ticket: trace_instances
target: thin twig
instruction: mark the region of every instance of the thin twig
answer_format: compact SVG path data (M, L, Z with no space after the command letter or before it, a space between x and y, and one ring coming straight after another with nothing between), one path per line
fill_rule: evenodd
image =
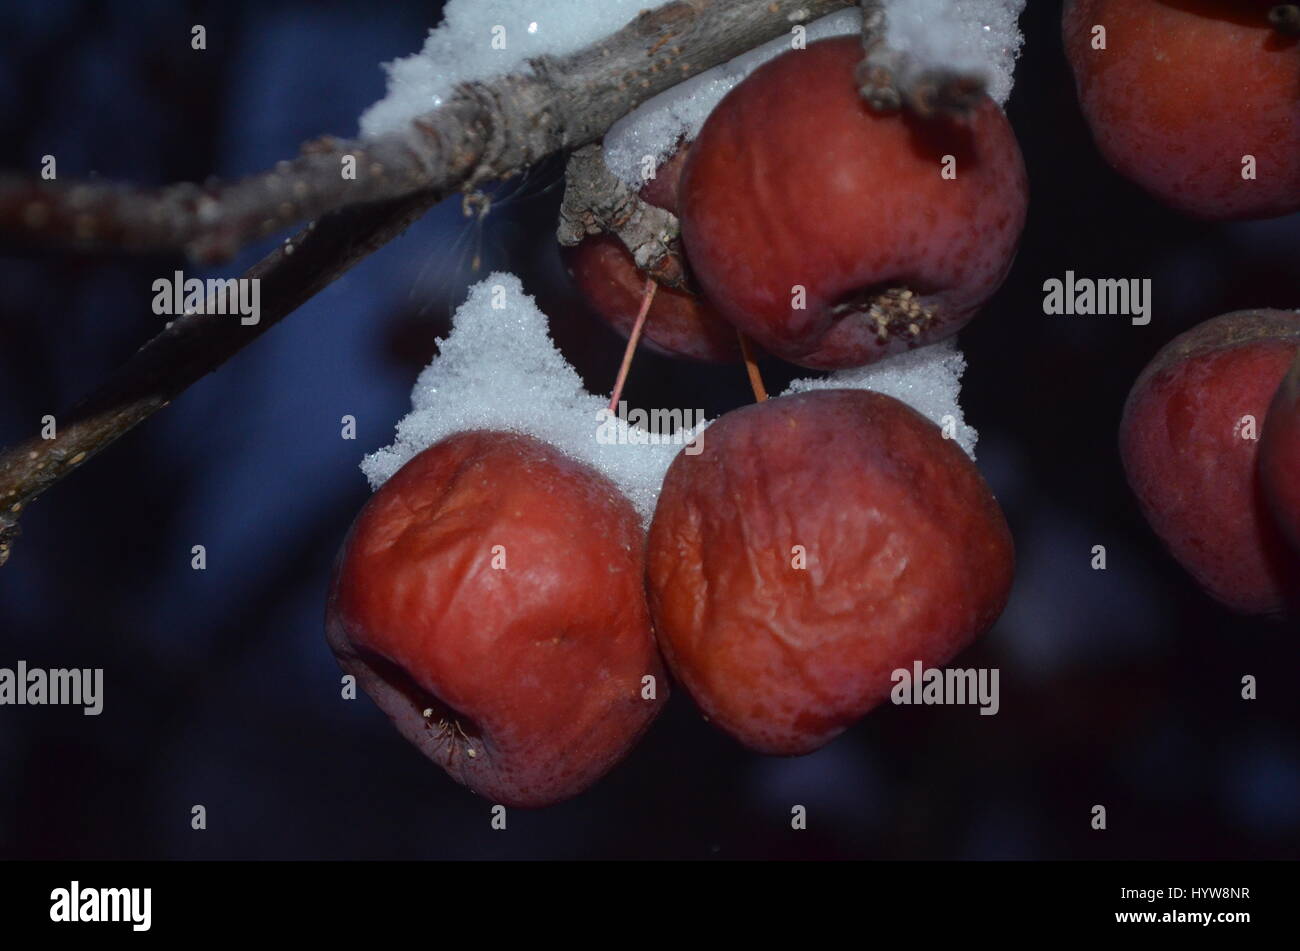
M428 193L381 204L337 212L296 236L246 272L245 277L261 280L261 320L247 327L234 317L211 314L188 314L175 319L89 397L56 420L57 435L52 440L35 437L0 454L0 566L8 560L18 529L18 516L34 498L122 436L282 319L366 256L392 240L436 202L438 195Z

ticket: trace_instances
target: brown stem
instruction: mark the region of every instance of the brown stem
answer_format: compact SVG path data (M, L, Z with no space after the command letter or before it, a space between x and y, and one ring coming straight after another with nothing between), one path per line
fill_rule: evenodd
M737 334L751 387L755 397L756 402L763 402L769 398L763 382L759 368L753 354L748 338L738 330Z
M656 293L657 283L652 277L647 277L640 308L631 333L628 339L608 408L612 412L616 411L647 317L651 305Z

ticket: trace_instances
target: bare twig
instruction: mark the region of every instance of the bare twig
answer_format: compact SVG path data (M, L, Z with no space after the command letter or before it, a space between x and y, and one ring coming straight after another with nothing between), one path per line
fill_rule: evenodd
M244 277L261 279L261 320L250 327L226 315L188 314L174 320L83 402L58 419L55 439L33 438L0 454L0 566L7 560L18 532L18 516L31 500L168 403L191 384L203 377L357 263L402 232L438 199L436 193L426 193L381 204L340 211L309 227L249 270Z
M600 145L591 145L575 151L570 158L565 175L566 189L560 212L557 239L562 246L574 246L587 236L609 232L617 236L632 254L638 268L659 283L676 288L684 286L685 274L680 251L678 219L671 213L648 203L608 169Z
M431 205L450 192L507 176L557 152L593 143L617 120L649 97L789 30L791 26L850 5L850 0L685 0L647 12L607 39L565 58L534 60L530 73L463 87L459 94L421 120L406 149L377 153L392 165L366 179L372 191L338 187L335 146L306 154L299 164L246 181L230 193L215 185L205 193L215 204L202 211L196 192L175 192L161 206L144 201L142 213L101 185L72 197L73 185L49 194L64 197L75 207L65 208L54 199L43 212L31 212L29 185L0 186L0 235L90 247L193 247L201 254L225 253L262 231L268 208L278 210L283 192L308 178L309 192L277 226L304 215L388 195L388 201L336 210L268 256L244 276L262 280L261 322L250 327L227 317L197 314L179 317L60 423L54 439L33 439L0 453L0 565L7 560L18 532L18 515L33 499L163 406L361 259L393 238ZM272 204L223 204L234 195L252 195L256 180L275 195ZM330 181L314 181L320 169L328 169ZM174 214L172 225L148 222ZM362 157L376 158L369 143Z
M853 0L684 0L645 12L605 41L566 57L540 57L529 62L532 69L491 81L465 84L442 106L416 120L410 132L354 141L325 137L305 144L298 158L238 182L145 189L95 182L65 184L11 176L0 177L0 240L86 250L143 251L185 250L202 261L223 260L251 241L339 208L432 190L446 192L507 176L555 152L594 142L613 122L646 99L711 66L727 60L800 23L850 5Z
M48 183L13 175L0 175L0 236L9 242L97 251L158 252L184 250L196 261L211 264L226 260L251 241L348 205L389 199L433 188L442 188L467 171L466 158L477 158L476 143L452 122L442 120L436 128L425 128L423 157L405 137L388 137L364 143L325 138L306 144L297 160L281 162L275 169L231 184L183 184L151 189L108 183ZM355 177L344 178L344 170L355 170Z

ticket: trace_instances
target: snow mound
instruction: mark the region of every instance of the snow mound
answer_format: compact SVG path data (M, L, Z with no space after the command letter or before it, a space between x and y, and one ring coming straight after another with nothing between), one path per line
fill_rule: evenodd
M617 484L647 522L652 513L664 475L673 458L694 435L692 430L654 445L643 441L643 431L615 415L606 419L607 399L587 393L577 372L568 364L549 336L548 321L514 275L496 272L471 288L466 302L456 311L452 330L427 368L418 377L412 396L412 412L398 423L395 443L365 458L361 468L376 489L414 455L453 433L476 429L498 429L531 435L596 468Z
M792 382L784 393L791 394L824 389L866 389L893 397L907 404L938 425L974 459L978 431L966 424L959 402L962 376L967 364L953 337L948 339L862 367L833 371L824 377L800 379Z
M412 394L412 411L398 423L394 444L364 458L361 468L375 490L416 454L452 434L475 429L505 430L534 436L602 472L620 488L648 524L669 464L696 438L707 444L706 421L697 420L695 410L682 409L671 417L683 427L659 427L661 435L649 436L633 414L607 414L605 398L590 394L550 338L547 319L514 275L496 272L471 288L467 301L456 311L451 332L440 344L439 352L418 378ZM957 400L965 361L953 341L945 341L863 368L835 372L824 378L795 381L787 393L838 387L870 389L896 397L949 430L968 453L973 453L976 432L965 426Z

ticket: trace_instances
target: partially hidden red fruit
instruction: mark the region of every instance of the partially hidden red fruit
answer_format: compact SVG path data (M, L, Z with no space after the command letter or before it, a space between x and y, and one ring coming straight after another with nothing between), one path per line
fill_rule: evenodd
M1167 205L1186 214L1213 220L1270 217L1300 210L1300 41L1273 30L1267 17L1276 0L1073 0L1064 11L1064 45L1074 73L1081 106L1100 151L1112 166ZM1254 177L1242 177L1248 155L1253 161ZM1104 28L1104 49L1095 48L1101 42L1098 28Z
M896 399L863 390L827 390L774 399L726 414L708 429L699 455L679 454L668 471L650 530L647 567L651 608L668 665L712 721L748 747L769 754L803 754L819 748L888 696L894 669L945 663L993 623L1006 602L1013 575L1013 543L1001 510L971 460L932 423Z
M722 315L777 356L814 369L856 366L955 334L997 289L1010 269L1026 213L1027 180L1018 144L1002 110L985 96L965 121L876 114L862 101L854 75L864 53L859 37L846 37L815 43L764 64L730 92L710 114L688 157L681 188L683 242L698 281ZM885 291L890 305L887 320L871 307Z
M1300 314L1276 310L1236 311L1207 321L1170 341L1140 374L1126 402L1120 429L1120 450L1127 478L1149 523L1171 553L1210 595L1235 611L1252 614L1280 614L1296 594L1297 562L1285 545L1262 497L1257 468L1259 441L1274 394L1300 344Z
M543 807L581 792L619 761L653 720L667 692L651 629L643 586L643 534L636 511L606 478L539 441L520 435L480 431L453 435L414 457L385 483L360 512L341 551L329 600L326 636L340 663L390 717L403 735L459 782L499 804ZM643 676L655 676L657 700L642 699Z
M658 285L643 328L642 344L660 354L712 362L729 362L741 358L736 332L692 286L678 289ZM637 266L631 253L616 235L604 234L587 237L575 247L563 251L563 259L578 288L597 315L627 339L631 334L645 289L646 275ZM678 192L681 170L690 145L682 145L657 171L655 176L641 190L640 195L648 204L678 214Z
M1260 447L1260 477L1273 515L1295 552L1300 556L1300 356L1299 354L1277 390L1265 421Z

